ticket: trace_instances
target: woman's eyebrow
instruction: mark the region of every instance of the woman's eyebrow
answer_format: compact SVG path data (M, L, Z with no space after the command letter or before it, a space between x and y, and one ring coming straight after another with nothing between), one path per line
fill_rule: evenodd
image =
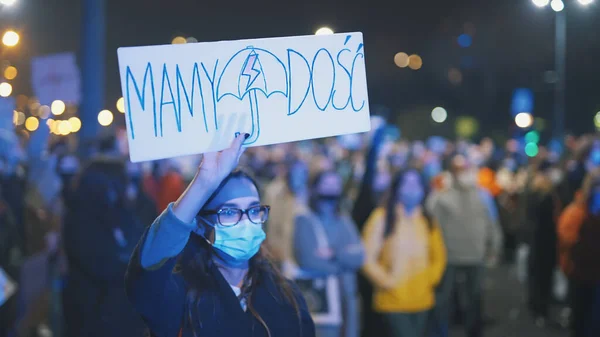
M240 208L240 206L239 204L231 203L224 203L226 204L222 204L219 208ZM250 203L248 207L252 207L255 206L260 205L260 201L257 200Z

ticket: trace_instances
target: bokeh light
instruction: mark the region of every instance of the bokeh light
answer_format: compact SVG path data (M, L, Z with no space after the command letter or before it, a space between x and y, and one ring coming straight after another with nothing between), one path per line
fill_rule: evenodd
M52 114L57 115L57 116L63 114L66 108L66 106L64 102L60 100L56 100L52 102L51 106L51 110Z
M187 42L186 38L179 36L178 36L174 38L171 43L174 44L183 44L187 43Z
M459 69L455 68L451 68L448 72L448 78L451 84L456 85L460 85L462 82L463 78L462 73Z
M396 54L395 53L394 60L395 65L399 67L400 68L404 68L408 67L409 63L409 55L403 52L400 52Z
M10 30L5 32L2 38L2 42L5 46L9 47L13 47L17 45L18 44L20 39L19 34L14 31Z
M13 88L12 90L12 85L6 82L2 82L1 84L0 82L0 97L7 97L11 95Z
M446 121L448 116L447 111L442 107L436 107L432 110L431 115L431 116L434 122L438 123L442 123Z
M51 110L51 108L50 107L46 105L41 105L38 111L38 116L42 119L46 119L50 116Z
M540 140L540 136L538 132L534 130L530 131L525 134L525 141L528 143L533 143L537 144Z
M124 98L122 97L117 100L116 105L117 110L121 113L124 113L125 111L125 109Z
M26 118L24 113L20 111L15 110L13 113L13 124L19 126L24 124Z
M458 37L457 41L460 47L467 48L471 46L472 44L472 38L470 35L466 34L462 34Z
M515 117L515 124L520 128L526 128L530 127L533 123L533 117L530 113L524 112L520 112L522 113L518 113Z
M81 128L81 120L77 117L72 117L68 119L68 122L70 125L71 132L75 133L79 131Z
M329 35L334 34L334 32L331 28L327 27L320 27L315 33L315 35Z
M538 7L543 7L547 6L550 2L550 0L532 0L533 3Z
M194 37L188 37L186 40L187 43L196 43L199 41Z
M108 110L103 110L99 112L98 117L98 121L101 126L109 126L113 121L114 117L112 112Z
M49 128L51 133L59 135L57 134L59 134L57 130L58 128L58 124L62 121L56 121L52 119L48 119L46 122Z
M12 80L16 78L18 74L18 71L16 67L12 66L8 66L4 71L4 78L7 80Z
M600 129L600 111L599 111L595 114L594 119L594 124L596 127L596 128Z
M578 0L579 3L584 6L591 5L589 4L593 3L593 0Z
M414 54L414 55L409 56L409 67L414 70L418 70L422 67L423 63L422 58L418 55Z
M39 125L39 120L35 117L31 116L33 117L28 117L25 122L25 127L28 131L32 132L38 129Z
M473 136L478 132L479 128L479 124L477 120L472 117L462 116L456 120L455 130L457 135L464 138L469 138Z
M525 152L527 156L532 157L533 157L537 156L539 152L539 148L537 144L533 143L527 143L525 146Z
M68 121L60 121L58 125L57 130L58 134L65 136L70 134L72 130L71 125Z
M550 4L551 8L556 12L559 12L563 10L565 6L562 0L552 0Z

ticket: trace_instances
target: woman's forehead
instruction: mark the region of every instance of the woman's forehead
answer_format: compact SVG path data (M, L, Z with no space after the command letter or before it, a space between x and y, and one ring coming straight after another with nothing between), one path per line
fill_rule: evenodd
M259 194L255 185L247 178L232 178L224 185L212 201L207 206L211 208L219 207L225 204L234 204L246 207L240 203L249 204L259 202Z

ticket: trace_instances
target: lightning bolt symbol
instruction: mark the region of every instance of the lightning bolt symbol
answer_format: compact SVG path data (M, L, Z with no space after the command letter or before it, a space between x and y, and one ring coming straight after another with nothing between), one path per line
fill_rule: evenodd
M247 76L248 78L248 83L246 87L247 91L260 74L260 70L254 68L258 59L258 53L257 55L255 51L252 51L247 58L243 68L242 75Z

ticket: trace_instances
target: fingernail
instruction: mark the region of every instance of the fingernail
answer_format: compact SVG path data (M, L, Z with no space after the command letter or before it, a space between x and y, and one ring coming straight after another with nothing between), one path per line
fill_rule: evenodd
M245 139L248 139L250 135L250 134L247 133L244 135Z
M236 132L235 134L235 138L237 138L240 134L240 132Z

